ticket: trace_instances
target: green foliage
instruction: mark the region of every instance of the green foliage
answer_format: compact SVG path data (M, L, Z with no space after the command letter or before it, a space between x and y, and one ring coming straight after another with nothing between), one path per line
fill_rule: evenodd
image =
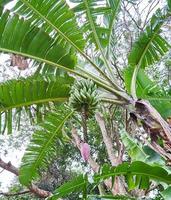
M49 103L53 103L62 102L66 101L69 97L70 87L73 82L73 78L68 77L64 77L42 76L33 76L25 79L11 80L0 84L0 114L2 115L0 123L1 131L3 133L7 127L8 129L8 133L12 133L12 126L13 118L17 119L18 127L20 126L21 111L25 110L27 114L28 112L28 116L33 117L30 112L31 112L33 106L37 105L36 116L41 118L41 107L44 106L49 105ZM3 125L2 123L5 119L5 123ZM13 112L16 115L12 115Z
M12 127L12 119L13 109L19 109L28 108L32 105L38 104L38 108L43 104L49 104L66 100L68 97L70 87L73 79L64 73L62 78L59 68L82 77L92 79L93 81L78 82L72 89L70 103L76 111L80 111L83 105L88 107L88 114L93 114L98 103L97 96L97 88L94 83L98 83L103 88L99 91L107 90L113 93L105 95L112 98L113 102L125 100L130 103L131 97L126 94L120 87L112 76L113 72L110 62L110 49L114 24L117 18L117 14L120 8L120 0L115 1L111 0L102 1L96 0L71 0L76 6L71 10L65 0L18 0L12 12L8 11L1 11L0 20L0 51L19 55L32 59L36 65L39 63L39 68L37 74L40 72L44 75L46 70L51 66L56 67L59 78L34 77L33 79L26 79L17 81L13 80L0 85L0 111L5 112L5 127L7 126L10 134ZM132 90L137 83L136 91L138 98L148 99L157 110L166 118L171 115L171 107L170 96L152 82L146 75L143 70L145 68L156 63L169 50L170 46L161 35L161 27L169 15L158 10L152 18L145 30L136 41L129 55L128 60L129 66L125 73L125 85L129 93L134 93ZM51 162L55 155L55 151L58 146L65 148L63 143L68 140L63 133L62 129L66 121L72 116L73 111L63 105L48 113L44 121L33 135L30 143L22 160L19 176L21 184L28 186L40 176L40 171L46 170L49 162ZM102 168L100 172L91 177L94 181L92 185L96 187L100 183L110 177L113 182L115 176L124 175L129 190L138 189L148 189L150 185L150 180L171 184L171 175L163 168L146 164L147 155L139 145L126 134L122 134L122 139L132 160L141 160L130 163L123 163L116 167L112 167L107 164ZM87 176L80 175L69 182L56 189L53 196L48 199L54 199L67 196L76 191L79 195L82 191L83 200L87 198L87 185L89 185ZM76 57L76 53L80 53L99 74L94 75L79 67L75 71ZM107 199L128 198L123 196L117 197L112 196L100 197L96 198ZM93 135L98 137L95 142L93 136L90 142L99 144L100 141L97 133ZM91 46L92 56L92 60L88 57L89 45ZM102 65L98 66L92 61L99 59ZM85 38L88 42L86 52L84 49L86 43ZM83 18L79 28L78 25ZM137 74L133 75L137 69ZM103 20L99 23L99 19Z
M171 1L169 0L167 0L169 9L170 12L171 10Z
M34 59L36 61L42 62L52 66L71 69L75 66L75 58L73 54L71 54L70 49L61 45L61 43L55 39L51 37L45 32L43 28L38 28L37 26L33 26L32 21L21 18L17 15L10 16L9 11L7 11L0 15L0 51L17 54Z
M18 1L14 9L14 11L25 17L30 19L30 20L34 21L34 24L43 26L46 32L50 32L55 30L53 36L56 40L69 49L70 45L75 46L80 49L84 49L84 40L82 35L76 23L76 21L73 13L69 8L66 2L62 0L57 1L55 0L44 1L40 0L37 1L33 0L21 0L23 1Z
M66 120L71 117L71 116L73 112L69 109L68 109L63 105L58 108L52 112L49 112L45 119L44 124L43 122L40 126L41 129L36 131L33 135L30 143L26 150L26 152L22 160L22 164L20 169L19 176L20 183L24 185L29 185L33 179L35 179L39 174L39 169L42 168L42 169L46 168L48 163L53 159L53 154L55 154L55 149L56 149L58 145L62 145L62 142L65 138L62 133L62 128Z
M170 167L167 168L165 165L165 160L157 153L149 147L146 145L144 145L143 147L143 151L147 154L145 155L148 155L148 160L147 158L146 163L151 164L158 166L161 166L169 171L170 171L169 169Z
M143 149L137 141L129 136L125 131L122 131L121 135L121 139L126 149L126 151L131 158L132 161L141 161L146 162L147 158L148 160L148 155L145 153Z
M139 188L144 189L149 187L149 179L154 180L158 182L164 182L168 184L171 184L170 178L171 176L166 170L161 167L156 166L152 166L140 161L136 161L131 163L124 163L116 167L111 167L107 165L105 165L102 169L100 174L95 175L94 180L97 181L109 178L109 177L118 175L122 175L126 176L129 189Z
M171 116L171 106L170 95L168 94L154 82L150 80L146 74L143 69L140 69L137 75L136 84L137 84L136 91L137 97L143 99L149 100L151 104L155 107L162 116L162 117L166 118L170 116ZM130 94L130 89L133 71L133 68L130 67L125 70L124 79L125 77L125 84L126 88Z
M159 61L162 56L169 50L170 46L164 38L160 35L161 31L161 27L169 15L166 13L162 14L162 12L158 9L156 13L152 16L150 23L146 28L144 32L142 32L138 39L134 44L132 49L128 57L128 63L131 68L129 67L127 70L134 68L134 72L133 70L131 77L131 83L129 86L133 98L137 98L136 89L136 83L138 72L140 68L144 68L153 64L157 61ZM127 76L125 76L125 82L127 82Z
M161 27L165 21L166 16L167 18L167 14L163 15L161 11L157 9L157 11L152 17L150 23L146 28L144 32L140 35L138 39L134 44L132 49L129 55L128 60L129 65L134 67L138 66L142 68L144 68L155 63L155 62L160 60L161 56L162 56L169 50L170 46L164 38L160 35L161 31Z
M171 186L168 187L168 188L161 192L161 196L165 199L163 200L170 200L171 194Z
M54 191L54 195L51 197L47 199L52 200L56 200L58 198L67 196L67 195L76 191L77 192L81 192L85 193L87 184L87 176L81 175L68 182L63 184L63 185Z
M109 0L105 2L101 2L101 6L100 7L98 6L99 2L95 0L82 0L84 1L76 0L69 0L72 2L77 3L77 4L73 9L74 12L78 14L78 17L85 15L86 15L86 19L83 25L83 29L87 34L87 40L90 44L94 43L95 44L97 49L99 49L102 47L106 47L110 42L113 26L116 19L117 14L120 7L120 0ZM99 17L103 17L103 25L102 23L100 24L97 22Z
M92 177L90 178L92 179L91 183L86 181L90 179L87 180L87 175L86 177L80 176L71 181L70 181L66 183L54 192L54 196L50 197L50 199L54 199L57 197L61 197L66 196L75 191L75 189L81 188L79 189L81 189L88 185L93 184L97 185L102 181L111 177L114 177L120 175L124 175L126 178L128 186L130 190L137 188L142 189L148 189L150 184L150 180L153 180L159 182L163 182L169 184L171 184L171 174L167 174L169 173L164 169L160 167L155 166L151 166L143 162L139 161L136 161L131 163L125 163L121 164L116 167L112 167L108 165L107 164L102 167L100 173L96 174Z

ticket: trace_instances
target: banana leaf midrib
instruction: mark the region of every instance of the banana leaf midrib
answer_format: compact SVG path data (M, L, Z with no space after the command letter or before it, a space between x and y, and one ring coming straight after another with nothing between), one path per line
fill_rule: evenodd
M86 0L82 1L84 2L86 9L88 21L89 21L91 29L92 29L92 32L94 36L96 44L98 47L102 56L102 59L107 70L108 70L108 74L109 72L113 77L111 78L114 78L114 74L112 69L108 62L103 49L102 47L98 36L97 33L94 22L92 18L91 12L89 6L88 1ZM117 84L117 83L114 82L117 80L113 79L113 82L110 78L106 79L113 85L115 85L113 86L117 88L116 89L120 90L120 88Z
M170 184L171 182L171 180L167 180L164 178L163 177L148 173L142 172L138 172L134 171L136 172L132 171L134 172L129 172L130 175L138 175L145 176L149 177L148 176L153 179L160 180L158 181L164 182ZM94 178L95 181L102 179L106 179L112 176L126 175L128 172L126 171L122 171L124 172L113 172L106 175L102 175L99 177Z
M35 60L39 62L41 62L51 65L51 66L60 68L70 73L78 76L84 78L90 78L90 76L83 73L80 73L79 71L71 69L59 64L43 58L40 58L40 57L25 53L22 52L9 49L0 47L0 51L8 53L17 54L22 56L25 57ZM105 83L100 79L98 79L98 81L96 76L95 79L91 73L91 79L98 85L106 90L115 94L116 93L124 98L126 97L123 94L122 96L122 92L116 90L108 85L107 86L105 81Z
M28 101L24 103L20 103L15 105L9 106L2 108L0 108L0 112L2 112L16 108L18 108L32 105L37 104L52 102L63 102L69 99L67 98L69 97L56 97L58 98L54 97L56 98L46 98L37 100L29 101Z

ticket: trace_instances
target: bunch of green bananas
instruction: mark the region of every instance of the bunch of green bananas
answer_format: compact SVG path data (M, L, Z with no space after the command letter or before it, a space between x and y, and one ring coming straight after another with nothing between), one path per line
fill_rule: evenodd
M79 80L73 85L71 89L71 93L69 101L70 106L75 110L79 112L82 112L83 107L84 108L86 113L87 117L91 117L94 113L98 104L99 98L97 87L94 83L93 81L89 80Z

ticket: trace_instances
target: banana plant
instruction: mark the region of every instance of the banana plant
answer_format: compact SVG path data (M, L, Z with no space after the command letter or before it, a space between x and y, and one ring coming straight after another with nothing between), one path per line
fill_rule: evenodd
M169 93L163 97L164 91L157 86L153 88L154 84L146 74L144 70L160 60L170 49L170 45L162 36L162 26L169 17L171 12L170 1L168 1L168 8L164 10L157 10L142 33L134 44L128 57L128 65L124 73L124 88L117 79L112 64L112 54L113 34L115 25L122 1L120 0L113 1L109 0L100 1L96 0L69 0L74 3L74 7L70 8L68 1L62 0L17 0L15 5L10 11L2 7L0 10L0 52L19 55L23 57L31 59L33 64L38 66L36 74L43 71L41 80L35 76L31 78L19 81L13 80L0 85L1 94L0 95L0 110L5 117L10 134L12 128L11 121L12 111L15 109L21 109L35 105L40 106L50 103L64 102L68 102L69 92L74 79L78 80L87 79L97 85L99 93L99 102L119 105L123 106L128 105L133 105L138 111L139 105L144 106L153 117L153 121L157 122L168 137L171 132L166 122L162 117L166 119L170 116L171 105ZM52 153L56 145L60 145L67 140L62 133L62 128L67 120L73 115L73 110L68 109L62 105L49 112L40 126L42 129L35 132L23 158L20 173L20 182L24 185L29 186L39 175L39 169L47 166L48 160L53 157ZM50 75L44 69L58 70L57 76L45 79ZM74 89L75 94L74 98L80 101L90 98L84 94L77 95ZM158 177L154 174L153 178L166 179L166 182L170 184L166 173L164 172L164 178ZM149 101L152 104L147 104L137 101L138 98ZM119 174L127 173L129 168L127 165L126 170ZM3 1L2 6L11 1ZM88 86L84 93L89 92ZM138 116L142 114L141 109ZM140 162L139 165L144 166Z

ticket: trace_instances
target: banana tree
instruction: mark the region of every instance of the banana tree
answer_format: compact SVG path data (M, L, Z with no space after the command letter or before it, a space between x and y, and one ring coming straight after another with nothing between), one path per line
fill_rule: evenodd
M74 142L78 149L83 153L82 144L88 144L87 129L87 119L96 114L96 119L99 124L103 137L111 164L117 168L111 169L107 168L108 174L103 177L101 174L93 177L97 185L100 185L100 178L104 179L104 183L114 196L118 192L117 183L123 184L123 177L118 177L118 175L125 175L131 189L138 185L144 187L140 183L140 179L147 188L149 184L147 177L154 179L158 179L170 185L168 174L164 171L160 170L145 174L141 167L144 167L143 163L136 163L130 166L126 165L122 165L120 160L115 160L116 155L111 152L110 148L113 145L110 140L106 140L107 136L103 118L96 110L97 104L106 104L122 106L130 113L132 118L136 121L140 121L143 127L148 134L150 138L149 146L166 160L168 165L171 161L171 154L167 150L171 143L171 130L168 123L165 120L171 116L171 103L169 94L165 93L161 88L153 83L145 72L145 68L155 64L169 51L170 45L162 35L162 27L171 14L170 1L168 0L168 6L164 9L158 9L151 18L146 27L134 44L128 57L128 65L124 70L124 87L116 75L112 64L113 60L112 54L113 36L118 15L122 1L120 0L106 0L102 1L94 0L69 0L74 5L71 9L66 1L62 0L17 0L12 9L8 10L2 7L0 11L0 51L7 54L19 55L25 58L32 60L32 64L38 66L37 70L34 76L21 80L14 80L0 84L0 101L1 105L0 110L2 118L5 123L1 129L4 133L6 126L10 134L12 130L12 118L15 111L19 114L25 109L31 112L33 106L37 106L38 114L42 108L47 112L40 125L41 129L35 132L23 158L21 167L19 171L19 179L22 184L30 188L34 188L32 184L35 179L39 176L39 169L47 167L48 162L52 159L56 144L61 145L66 142ZM74 127L70 139L61 132L67 121L70 121L76 111L82 118L82 123L84 135L83 142L79 137ZM99 172L100 167L89 155L86 160L94 170L95 174ZM81 177L81 188L83 188L83 198L86 199L86 189L88 182L86 177ZM51 199L63 196L63 189L58 188L53 198ZM140 174L139 183L134 184L132 176ZM65 190L68 186L67 184L64 188L64 193L69 193L75 190ZM71 88L75 78L79 82ZM158 145L158 139L162 140L162 145ZM148 170L154 170L149 166L144 166ZM2 1L3 6L10 1ZM155 175L160 172L163 172L160 177ZM74 187L78 189L79 180L77 185ZM46 193L44 197L52 194ZM86 78L89 81L81 81ZM111 181L110 177L115 177ZM62 102L65 103L59 106Z

